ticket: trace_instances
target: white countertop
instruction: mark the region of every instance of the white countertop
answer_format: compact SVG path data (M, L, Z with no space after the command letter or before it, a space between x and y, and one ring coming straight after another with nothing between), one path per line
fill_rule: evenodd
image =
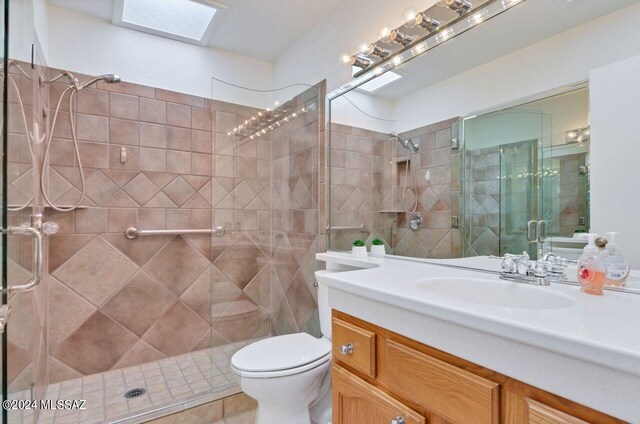
M640 295L606 291L604 297L582 294L577 286L557 284L547 287L531 286L500 280L496 274L443 267L424 262L390 257L357 259L346 253L327 252L316 255L318 260L354 268L343 272L328 272L322 277L329 287L330 306L496 371L631 422L640 423ZM429 294L422 290L416 282L433 277L477 278L495 280L496 284L515 285L523 290L546 291L571 300L572 306L558 309L533 309L496 306ZM458 260L437 261L446 264L457 264L468 267L499 270L500 261L488 258L467 258Z

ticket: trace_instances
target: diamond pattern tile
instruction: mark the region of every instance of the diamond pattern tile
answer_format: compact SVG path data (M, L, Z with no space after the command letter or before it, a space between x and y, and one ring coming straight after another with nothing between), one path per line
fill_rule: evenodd
M141 336L151 327L175 301L175 296L150 277L143 271L141 271L132 278L112 297L102 306L101 312L118 322L135 334Z
M107 242L101 237L96 237L54 272L54 276L95 305L100 306L137 271L137 266L130 260Z
M144 266L145 270L159 281L174 294L178 296L182 294L206 268L209 264L209 261L183 238L178 236L172 240L152 259Z
M146 176L141 173L124 186L124 191L140 205L144 204L156 195L159 191L158 187Z
M185 179L181 177L177 177L162 190L176 205L181 206L196 192L189 183Z
M242 290L254 278L267 262L267 258L251 241L240 238L215 259L214 263L227 277Z

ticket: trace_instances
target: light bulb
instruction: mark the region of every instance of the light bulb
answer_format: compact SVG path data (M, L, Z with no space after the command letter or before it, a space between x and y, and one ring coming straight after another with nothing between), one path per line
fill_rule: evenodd
M391 36L392 38L393 29L390 25L385 24L379 33L380 40L385 43L390 43L392 40Z
M416 18L418 14L416 8L412 7L408 7L402 12L401 19L402 24L409 28L411 28L415 27L416 23Z
M362 39L358 41L356 48L357 51L361 54L367 55L370 54L370 48L371 44L366 41L367 40Z
M346 54L343 54L340 58L340 63L344 65L351 65L352 63L351 56Z
M393 65L397 67L398 66L402 64L402 58L399 56L395 56L392 61Z

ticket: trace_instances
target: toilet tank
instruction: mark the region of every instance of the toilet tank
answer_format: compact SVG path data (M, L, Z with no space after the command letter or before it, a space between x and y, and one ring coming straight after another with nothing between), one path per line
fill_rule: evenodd
M332 273L329 271L321 270L315 272L316 283L318 284L317 293L319 314L320 326L323 336L329 340L331 340L331 310L329 306L328 292L328 288L324 281L323 276Z

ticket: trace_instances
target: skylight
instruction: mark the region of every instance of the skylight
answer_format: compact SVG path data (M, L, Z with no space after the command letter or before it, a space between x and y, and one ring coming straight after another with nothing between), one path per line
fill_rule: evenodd
M114 7L113 23L122 26L153 34L188 42L204 45L208 43L213 27L213 19L219 9L207 4L190 0L115 0Z
M403 77L402 76L392 71L389 71L385 73L362 85L358 89L366 92L371 93Z

